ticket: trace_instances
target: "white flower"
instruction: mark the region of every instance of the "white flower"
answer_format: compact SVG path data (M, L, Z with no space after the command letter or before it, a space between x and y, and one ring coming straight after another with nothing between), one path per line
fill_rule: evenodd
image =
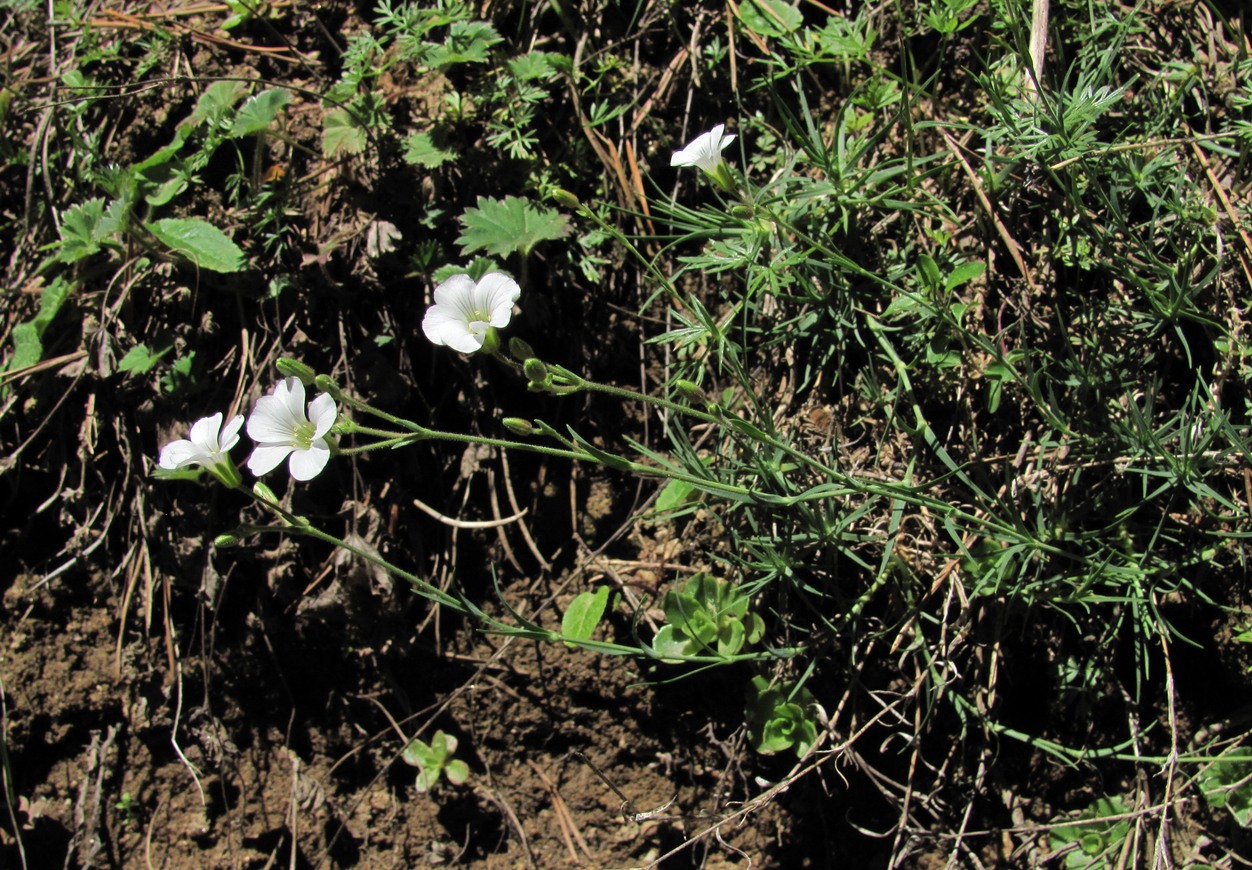
M485 336L490 328L507 326L511 317L513 305L520 296L521 289L513 279L499 272L491 272L476 283L468 275L462 274L453 276L436 287L434 294L435 303L427 310L422 323L424 333L431 342L437 345L446 345L463 353L471 353L482 348Z
M161 450L158 463L161 468L172 470L197 465L211 469L220 462L229 461L226 454L239 440L239 431L245 421L242 415L236 416L222 429L223 414L219 412L194 423L190 432L190 440L182 439L168 443Z
M305 387L297 377L288 377L276 385L271 395L259 398L247 422L247 434L258 443L246 465L257 477L268 473L290 455L289 468L295 480L304 481L312 479L325 467L331 455L330 446L325 437L337 419L338 409L330 394L322 394L308 404L307 415L304 408Z
M736 134L724 135L725 125L719 124L707 132L700 135L685 148L674 153L671 160L671 167L695 166L708 173L714 173L722 162L721 152L736 138Z

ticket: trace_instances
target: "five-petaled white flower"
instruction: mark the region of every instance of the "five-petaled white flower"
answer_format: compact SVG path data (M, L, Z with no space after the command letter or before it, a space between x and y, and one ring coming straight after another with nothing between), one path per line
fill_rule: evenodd
M714 174L722 163L721 152L736 138L735 134L724 135L725 124L719 124L707 132L700 135L683 149L674 153L671 160L671 167L695 166L708 173Z
M257 477L268 473L290 455L289 468L294 479L301 481L310 480L323 470L331 455L330 445L325 437L337 419L338 410L334 400L329 394L322 394L308 404L307 415L304 407L305 387L297 377L288 377L276 385L271 395L259 398L247 422L247 434L258 443L246 465Z
M190 439L180 439L166 444L161 450L158 463L161 468L172 470L198 465L210 470L220 462L228 461L227 453L239 440L239 431L245 421L243 415L237 415L222 429L223 414L219 412L195 422L190 431Z
M520 296L521 289L513 279L503 273L491 272L477 282L465 274L455 275L437 286L434 292L434 303L426 312L422 325L424 333L431 342L437 345L446 345L463 353L471 353L482 348L489 329L507 326L511 317L513 305Z

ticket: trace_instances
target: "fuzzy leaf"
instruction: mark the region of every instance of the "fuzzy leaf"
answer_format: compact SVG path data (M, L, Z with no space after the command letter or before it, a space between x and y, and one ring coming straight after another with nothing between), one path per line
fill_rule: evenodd
M276 119L278 111L292 100L291 92L283 88L268 89L250 98L240 109L230 131L231 137L241 137L259 132L267 128Z
M352 114L343 109L333 109L324 114L322 143L324 154L329 158L360 154L364 150L367 138L365 132L358 124Z
M476 207L467 209L461 219L465 230L458 239L464 253L483 249L492 255L504 257L515 251L527 255L537 242L561 238L570 231L565 217L553 209L535 206L528 200L513 196L500 200L479 197Z
M190 260L201 268L224 273L241 271L244 266L244 253L222 230L203 220L194 218L181 219L171 218L151 222L144 225L149 231L172 250Z

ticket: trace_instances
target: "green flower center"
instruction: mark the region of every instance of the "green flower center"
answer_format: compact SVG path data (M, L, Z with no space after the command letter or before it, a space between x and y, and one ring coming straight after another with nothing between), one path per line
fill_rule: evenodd
M307 450L311 449L313 440L316 434L316 426L311 422L305 421L297 425L293 433L293 443L297 449L303 450Z

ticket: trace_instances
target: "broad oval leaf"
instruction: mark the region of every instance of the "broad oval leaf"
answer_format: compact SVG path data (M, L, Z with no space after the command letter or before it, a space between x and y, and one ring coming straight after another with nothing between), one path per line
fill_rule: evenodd
M225 273L241 271L244 267L244 253L223 231L204 220L195 218L170 218L155 221L145 224L146 229L173 251L185 257L203 269Z

